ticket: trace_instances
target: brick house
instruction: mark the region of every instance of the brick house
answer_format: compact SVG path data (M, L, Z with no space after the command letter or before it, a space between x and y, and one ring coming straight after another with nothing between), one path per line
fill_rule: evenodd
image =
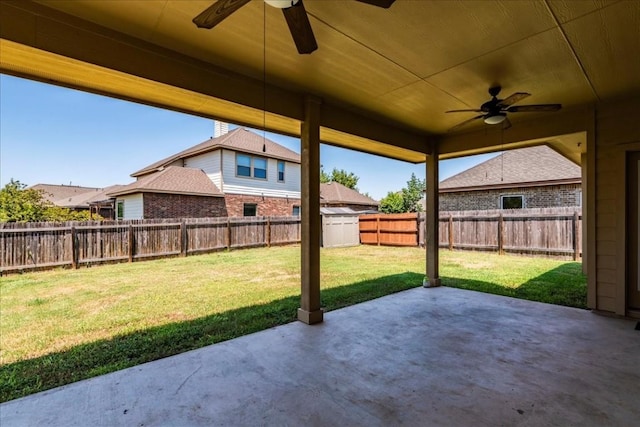
M132 174L138 180L107 195L116 199L116 218L127 219L143 219L177 217L236 216L282 216L298 214L300 205L300 156L287 148L243 128L239 128L210 139L150 165Z
M537 146L508 151L440 182L439 191L439 207L441 211L536 208L582 206L581 168L547 146Z

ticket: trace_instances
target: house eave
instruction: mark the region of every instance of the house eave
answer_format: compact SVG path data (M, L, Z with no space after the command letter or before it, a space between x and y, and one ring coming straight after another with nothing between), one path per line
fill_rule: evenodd
M570 179L550 180L526 182L519 182L496 184L474 186L445 188L440 188L438 193L451 193L475 191L481 191L514 188L519 188L542 187L560 185L581 184L581 179L577 178L572 178Z

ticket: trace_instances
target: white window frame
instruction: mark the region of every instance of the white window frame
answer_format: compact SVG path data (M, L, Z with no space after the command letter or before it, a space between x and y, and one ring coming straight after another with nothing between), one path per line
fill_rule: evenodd
M500 209L523 209L526 207L525 203L525 199L524 195L520 194L503 194L505 195L500 195ZM504 199L507 198L515 198L518 197L521 199L521 208L505 208L504 205Z
M235 176L239 178L251 179L255 179L264 181L268 181L269 159L266 157L259 156L255 156L243 153L235 152ZM238 174L238 160L239 156L248 157L250 161L250 165L249 166L250 170L248 176ZM265 177L263 178L255 176L255 159L260 159L265 161Z
M115 219L118 220L123 220L125 216L125 201L123 200L116 200L116 206ZM120 206L122 207L120 211Z
M277 160L277 182L284 183L286 178L286 162L282 160ZM282 165L283 166L282 171L282 179L280 179L280 165Z

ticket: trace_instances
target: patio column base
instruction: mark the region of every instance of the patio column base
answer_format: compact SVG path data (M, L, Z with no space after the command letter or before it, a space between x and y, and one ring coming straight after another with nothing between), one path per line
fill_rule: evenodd
M435 278L437 279L433 279L426 281L423 282L423 287L425 288L440 287L441 285L441 279L439 278Z
M322 309L315 311L307 311L301 308L298 308L298 320L309 325L315 324L323 322L323 311Z

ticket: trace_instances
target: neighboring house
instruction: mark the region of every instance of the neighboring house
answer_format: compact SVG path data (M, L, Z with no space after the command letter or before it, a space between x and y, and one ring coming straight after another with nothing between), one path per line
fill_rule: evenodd
M65 207L72 210L79 211L89 210L91 215L99 215L103 218L114 218L114 200L110 198L107 194L118 189L122 185L114 185L112 186L86 191L71 197L57 200L56 204L61 207Z
M116 198L117 217L130 219L180 217L225 216L284 216L300 213L300 155L276 143L243 128L238 128L223 135L208 140L148 166L132 174L138 181L107 195ZM175 169L200 171L199 175L194 172L189 176L197 181L184 180ZM150 178L168 169L175 170L168 175L163 175L161 180ZM207 177L212 185L205 188L202 176ZM181 211L174 204L184 205ZM153 188L148 187L153 182Z
M378 211L379 203L373 199L343 185L336 182L320 183L320 206L324 208L346 208L353 212ZM344 213L345 209L340 210Z
M536 208L582 206L581 168L547 146L537 146L507 151L493 158L440 182L439 187L439 207L441 211Z
M137 181L107 193L110 197L115 198L115 219L138 219L196 217L204 217L227 216L224 195L201 169L175 166L161 166L154 172L143 175Z
M31 189L41 191L44 199L45 200L59 206L63 206L58 201L62 202L76 196L92 191L100 190L99 188L68 185L37 184L27 188Z

